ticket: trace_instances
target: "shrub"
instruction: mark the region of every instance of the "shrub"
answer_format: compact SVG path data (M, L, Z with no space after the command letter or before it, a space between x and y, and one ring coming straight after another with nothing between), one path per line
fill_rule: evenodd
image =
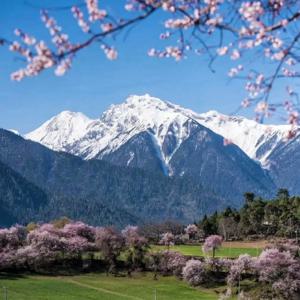
M234 260L230 268L229 273L227 278L227 282L229 285L233 285L237 284L239 280L241 280L242 273L243 274L249 272L253 272L254 268L255 268L254 263L255 262L253 258L247 254L243 254L245 255L241 255L236 259Z
M163 251L161 254L160 265L159 263L159 268L162 273L166 275L168 274L172 274L180 278L182 274L182 270L186 263L186 259L185 258L181 253L174 251Z
M207 275L207 271L204 263L198 260L193 259L188 261L183 269L182 273L184 280L188 282L189 284L193 286L197 286L201 284L206 282L208 279Z

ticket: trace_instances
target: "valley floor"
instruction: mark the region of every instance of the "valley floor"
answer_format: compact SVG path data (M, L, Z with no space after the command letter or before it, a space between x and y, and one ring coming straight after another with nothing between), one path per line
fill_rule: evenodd
M267 245L267 241L263 240L262 241L244 242L239 241L227 242L222 243L222 247L216 250L216 257L226 257L233 258L237 257L242 254L248 254L254 257L259 255L264 247ZM199 244L195 245L179 245L171 246L170 249L171 250L177 251L187 256L206 256L202 250L202 245ZM166 246L155 245L151 247L154 250L162 250L167 249Z
M132 278L107 276L103 274L89 274L74 276L27 276L23 275L17 276L10 275L6 276L0 274L0 287L3 288L4 298L5 300L5 288L7 291L7 299L10 300L103 300L123 300L121 299L150 300L155 299L155 291L158 300L202 300L218 299L217 291L222 291L226 288L221 287L208 289L200 289L191 287L187 284L171 276L165 277L161 277L157 280L153 280L152 273L144 273L134 274Z

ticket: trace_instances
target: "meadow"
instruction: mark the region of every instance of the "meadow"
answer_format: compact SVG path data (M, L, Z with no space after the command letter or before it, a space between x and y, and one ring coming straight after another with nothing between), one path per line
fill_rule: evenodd
M108 276L102 273L98 274L89 274L74 276L39 276L35 275L25 276L8 276L0 275L0 287L7 287L7 299L10 300L97 300L117 300L122 299L149 300L155 299L155 291L157 299L162 300L181 300L185 299L194 300L209 300L218 299L218 295L216 291L223 291L225 287L212 288L208 289L202 288L194 288L172 276L161 277L157 280L153 280L153 275L150 273L138 273L133 274L132 278Z
M261 241L257 242L224 242L222 246L216 250L216 257L226 257L233 258L237 257L242 254L248 254L254 257L259 255L266 244L266 241ZM204 252L203 254L202 245L173 245L175 246L170 246L170 250L178 251L179 252L186 256L200 257L201 256L208 256ZM157 251L167 249L166 246L160 245L151 246L153 251Z
M124 276L116 277L111 275L107 276L102 273L91 273L82 275L68 276L50 276L28 275L0 275L0 287L7 289L7 300L79 300L83 299L88 300L96 300L139 299L179 300L186 299L208 300L218 299L218 293L223 292L227 288L224 286L218 286L207 288L194 288L188 285L187 283L172 276L159 276L158 280L153 280L153 274L149 273L134 273L131 278ZM247 253L252 256L258 256L265 242L258 242L253 243L249 242L228 242L215 252L217 257L237 257L241 254ZM176 245L169 248L188 256L205 256L200 245ZM166 247L156 245L151 247L152 251L157 251L166 249ZM3 288L3 296L5 300L5 291Z

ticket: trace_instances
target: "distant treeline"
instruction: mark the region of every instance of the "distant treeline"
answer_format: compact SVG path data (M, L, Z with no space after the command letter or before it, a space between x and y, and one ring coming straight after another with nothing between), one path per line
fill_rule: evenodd
M239 210L229 207L221 212L216 212L209 216L205 215L201 220L194 223L198 228L198 232L195 238L195 242L203 241L206 236L217 234L223 236L224 240L252 239L273 237L299 238L300 232L300 196L290 196L286 189L279 189L274 200L267 200L260 197L256 197L254 193L248 192L244 194L244 206ZM140 227L141 232L152 242L157 243L164 232L171 232L175 237L175 243L180 244L185 243L185 226L175 221L168 221L158 224L146 224Z
M284 189L279 189L276 198L272 200L267 200L260 197L256 197L253 193L248 192L244 194L245 200L245 205L239 210L233 209L229 207L222 212L216 212L210 216L206 216L197 224L202 231L204 236L207 236L213 234L220 234L226 239L238 239L243 238L276 236L293 238L297 238L300 233L300 196L290 196L288 190Z

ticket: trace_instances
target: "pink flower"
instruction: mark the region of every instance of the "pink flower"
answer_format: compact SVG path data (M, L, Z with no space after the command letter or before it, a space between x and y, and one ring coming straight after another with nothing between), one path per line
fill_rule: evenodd
M241 55L240 56L240 52L236 49L234 49L231 55L231 59L234 60L235 60L239 59Z
M227 46L223 46L225 47L222 47L218 49L217 50L218 55L222 56L226 54L227 54L228 50L229 50Z
M89 14L89 18L91 22L95 22L95 21L104 19L107 15L107 14L106 10L100 10L98 7L98 0L86 0L86 6Z
M118 52L112 47L110 47L103 45L101 47L106 55L106 56L109 60L113 60L117 59L118 55Z

